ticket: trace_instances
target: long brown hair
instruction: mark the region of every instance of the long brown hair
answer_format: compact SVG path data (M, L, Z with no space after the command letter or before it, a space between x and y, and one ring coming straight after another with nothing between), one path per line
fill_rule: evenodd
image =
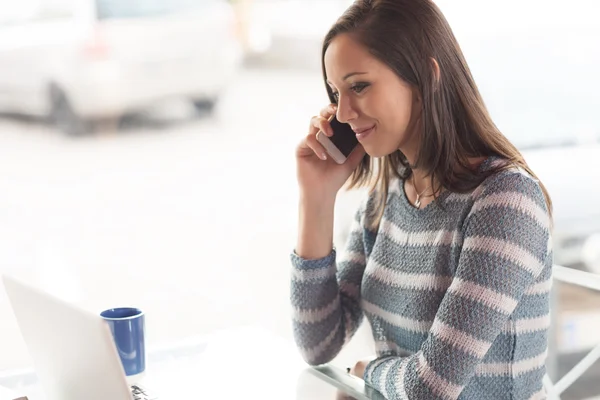
M349 34L389 67L402 79L417 88L422 98L421 145L414 165L410 166L405 156L399 151L375 160L366 155L351 177L349 188L367 186L378 195L379 200L370 219L374 228L378 225L382 215L389 189L389 181L395 176L406 180L412 173L411 167L421 168L429 173L432 185L438 181L438 189L442 188L451 192L466 193L480 185L487 176L515 165L522 168L534 178L539 180L516 147L502 134L491 119L457 41L447 21L437 6L430 0L356 0L330 29L324 40L322 50L322 68L325 86L331 102L336 102L332 92L328 85L324 62L325 52L334 38L341 34ZM507 163L495 167L485 173L476 172L469 166L469 158L495 155L505 159ZM550 215L552 217L552 203L546 188L540 183ZM439 77L433 67L432 58L439 64Z

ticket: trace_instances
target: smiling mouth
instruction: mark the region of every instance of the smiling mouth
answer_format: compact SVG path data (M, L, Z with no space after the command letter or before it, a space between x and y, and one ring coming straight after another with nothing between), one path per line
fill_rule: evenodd
M359 129L353 129L353 130L357 135L360 134L367 133L365 132L369 131L374 128L375 125L372 126L367 128Z
M354 131L356 135L357 140L360 141L364 140L367 136L369 136L371 132L373 132L376 126L377 125L374 125L369 128L358 130Z

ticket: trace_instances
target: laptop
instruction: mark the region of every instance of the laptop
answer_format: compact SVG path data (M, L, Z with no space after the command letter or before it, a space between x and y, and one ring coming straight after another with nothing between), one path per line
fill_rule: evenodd
M21 332L34 363L41 390L47 400L154 400L155 383L160 387L161 379L152 383L152 393L148 393L144 387L129 385L108 325L100 316L67 302L11 276L3 275L4 284ZM253 393L266 400L350 399L355 400L384 399L376 393L371 393L361 380L331 366L304 369L297 379L285 366L291 357L283 348L274 351L278 356L264 359L256 357L257 349L265 347L276 349L277 345L266 336L244 334L252 345L233 346L235 342L244 339L223 337L220 343L210 351L203 349L203 368L193 368L185 381L202 378L211 383L203 386L205 398L244 398ZM169 391L169 398L187 398L191 396L189 384L171 385L172 379L166 379L168 385L161 388ZM238 357L253 360L253 367L233 366L238 376L233 385L230 375L221 373L232 366L231 362ZM169 365L152 373L169 375ZM274 381L264 386L265 369Z
M3 282L23 337L33 362L42 389L47 400L131 400L154 399L142 387L129 385L108 325L100 316L62 300L8 275L3 275Z

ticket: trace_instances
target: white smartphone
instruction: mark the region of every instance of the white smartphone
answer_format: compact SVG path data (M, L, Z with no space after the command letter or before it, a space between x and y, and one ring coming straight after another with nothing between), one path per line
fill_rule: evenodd
M317 139L324 147L328 153L336 163L343 164L357 145L359 143L354 132L351 128L349 124L339 122L334 115L328 119L333 131L333 135L329 137L320 130L317 134Z

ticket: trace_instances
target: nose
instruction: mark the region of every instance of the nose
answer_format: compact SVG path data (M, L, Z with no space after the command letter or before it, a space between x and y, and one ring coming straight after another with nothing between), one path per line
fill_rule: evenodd
M343 96L339 96L337 104L337 110L336 117L338 121L343 123L347 123L357 118L358 114L350 98Z

